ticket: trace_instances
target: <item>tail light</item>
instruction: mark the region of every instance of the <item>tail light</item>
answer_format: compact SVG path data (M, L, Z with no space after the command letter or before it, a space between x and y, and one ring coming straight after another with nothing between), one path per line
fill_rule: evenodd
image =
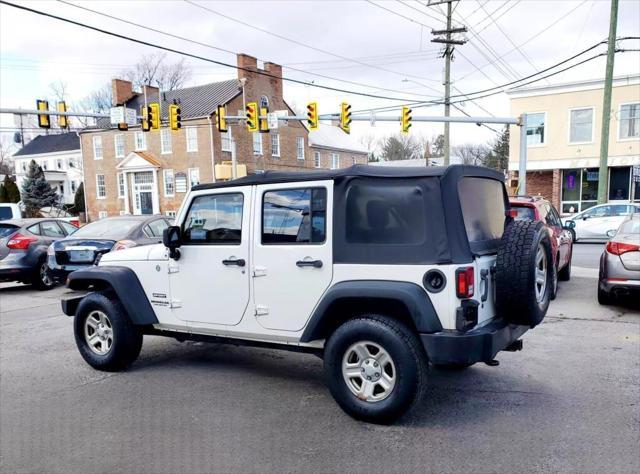
M609 241L606 246L606 251L612 254L617 255L621 255L627 252L636 251L640 251L640 245L631 244L627 243L624 243Z
M463 267L456 270L456 293L458 298L469 298L473 296L474 292L474 267Z
M69 221L69 223L76 227L80 228L80 223L78 219L73 219Z
M137 243L131 240L120 240L115 243L111 250L116 251L125 249L137 246Z
M30 244L37 241L37 237L28 236L18 233L16 233L9 239L6 245L9 249L26 250Z

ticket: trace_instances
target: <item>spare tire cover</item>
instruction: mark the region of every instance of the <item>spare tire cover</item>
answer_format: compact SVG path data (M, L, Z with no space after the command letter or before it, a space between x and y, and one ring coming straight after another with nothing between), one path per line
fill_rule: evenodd
M552 289L552 280L553 264L549 234L547 229L542 222L536 221L524 220L511 222L506 228L501 240L497 255L496 266L496 304L498 316L511 323L534 327L541 322L547 312Z

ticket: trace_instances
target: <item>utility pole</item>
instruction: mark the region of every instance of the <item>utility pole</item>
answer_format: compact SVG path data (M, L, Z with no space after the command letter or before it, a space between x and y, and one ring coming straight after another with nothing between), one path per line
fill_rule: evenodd
M451 66L451 62L454 49L454 45L462 45L466 43L466 40L452 38L452 33L463 33L467 31L466 27L452 28L452 2L457 0L448 0L444 1L430 1L427 6L437 5L443 3L447 3L447 21L445 30L432 30L432 35L437 36L430 41L432 42L445 44L444 56L445 60L445 76L444 80L445 92L444 102L445 108L444 112L446 117L450 117L450 99L451 83L450 78ZM450 122L444 122L444 166L450 165Z
M598 180L598 204L606 203L608 199L607 179L608 163L609 135L610 128L611 110L612 83L614 67L615 47L616 32L617 28L618 4L618 0L611 0L611 8L606 68L604 89L603 108L603 115L601 133L601 137L600 158Z

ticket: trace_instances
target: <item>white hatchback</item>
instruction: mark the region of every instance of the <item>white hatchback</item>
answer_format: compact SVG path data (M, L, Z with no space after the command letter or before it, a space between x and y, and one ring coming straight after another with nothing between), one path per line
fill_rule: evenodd
M617 229L627 216L633 213L640 213L640 205L634 204L604 204L594 206L584 211L564 219L565 224L571 221L575 222L575 227L572 229L574 233L574 241L584 240L591 241L605 241L609 239L607 235L608 230Z

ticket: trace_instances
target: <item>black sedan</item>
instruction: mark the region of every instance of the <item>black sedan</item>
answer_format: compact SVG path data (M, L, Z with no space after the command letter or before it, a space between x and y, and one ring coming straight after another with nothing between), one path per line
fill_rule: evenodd
M53 219L33 218L29 219L11 219L0 222L0 281L14 281L26 283L30 283L39 290L48 290L54 286L47 264L47 249L54 241L64 238L77 231L77 227L67 222Z
M65 282L67 275L73 271L93 265L97 258L103 254L136 246L154 244L162 242L163 230L171 224L165 217L155 215L151 216L125 216L106 218L88 224L81 228L73 235L58 241L48 248L48 262L50 273L54 280L58 282Z

